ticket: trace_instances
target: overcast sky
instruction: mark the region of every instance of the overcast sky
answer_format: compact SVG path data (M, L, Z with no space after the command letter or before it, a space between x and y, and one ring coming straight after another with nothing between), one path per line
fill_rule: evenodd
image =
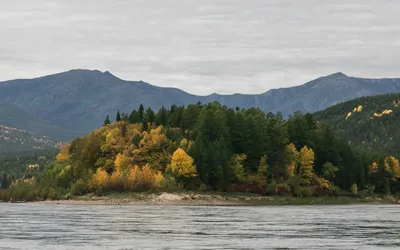
M400 0L290 0L78 0L3 0L0 9L0 80L19 78L30 78L77 68L108 70L120 78L128 80L142 80L155 85L177 87L194 94L227 93L260 93L272 88L299 85L314 78L340 71L348 75L364 77L400 77Z

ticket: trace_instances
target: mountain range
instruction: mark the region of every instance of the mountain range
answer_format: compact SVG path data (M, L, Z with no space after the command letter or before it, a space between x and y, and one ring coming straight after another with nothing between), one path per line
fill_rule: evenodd
M350 77L342 73L337 73L319 78L299 86L269 90L261 94L251 95L240 94L226 95L213 94L206 96L200 96L187 93L179 89L159 87L140 81L125 81L108 72L102 72L95 70L72 70L62 73L31 79L22 79L0 82L0 125L26 130L57 140L68 140L89 132L103 124L104 119L107 114L114 115L117 110L130 113L132 109L137 108L141 103L157 111L161 106L180 105L186 105L198 102L206 103L216 101L229 107L237 107L246 108L257 107L266 112L275 112L280 111L286 117L295 111L312 112L322 110L333 105L359 97L400 92L400 79L369 79Z

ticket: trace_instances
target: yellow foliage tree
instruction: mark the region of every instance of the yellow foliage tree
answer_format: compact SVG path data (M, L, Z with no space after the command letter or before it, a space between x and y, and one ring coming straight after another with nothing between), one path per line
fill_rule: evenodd
M167 166L167 171L171 171L171 172L174 176L178 178L182 178L186 179L194 177L197 175L196 167L193 164L193 158L188 155L185 151L180 148L179 148L173 153L171 163Z
M100 168L99 167L96 171L96 173L94 174L89 182L89 187L94 190L99 190L105 187L109 179L109 177L108 173L104 170Z
M120 153L116 156L115 162L114 160L115 169L120 171L122 172L124 171L130 166L131 162L131 158L128 157Z
M314 182L313 184L318 187L323 189L330 190L331 190L332 186L330 182L327 179L314 175L313 182Z
M180 142L179 147L186 151L187 151L191 148L192 144L192 141L189 141L185 138L183 138Z
M153 186L157 188L163 187L162 186L162 184L164 180L165 179L163 174L159 171L156 171L155 175L154 176L154 181Z
M62 163L66 163L70 158L69 150L70 144L63 144L61 148L59 153L56 157L56 159L57 161Z
M130 169L130 170L126 180L125 186L127 189L134 190L136 184L140 174L140 170L138 166L135 166Z
M147 190L147 189L159 187L163 179L164 179L161 173L152 169L149 164L147 164L139 171L137 181L135 187L136 188L140 190Z
M255 182L257 185L258 186L262 188L265 188L267 184L267 177L268 171L267 156L265 155L260 159L259 166L257 172L257 177Z
M302 184L305 185L310 185L313 175L314 157L314 153L312 149L310 149L306 146L304 146L300 151L300 157L299 161L300 171L302 178Z
M368 171L370 175L373 174L377 173L379 167L377 163L375 162L374 162L368 167Z
M285 146L285 151L284 151L287 170L288 177L291 177L295 175L299 158L299 153L293 143L290 144Z
M262 189L265 189L267 184L267 177L268 171L267 156L265 155L262 157L261 157L257 171L257 173L253 174L252 173L248 179L248 183L252 185L255 185Z
M357 184L353 183L351 187L351 192L354 196L355 195L358 193L358 188Z
M155 129L151 129L150 132L144 132L141 140L139 144L139 148L133 151L133 156L134 160L133 163L137 165L142 166L146 164L149 164L157 170L164 171L167 164L169 160L166 151L169 142L166 136L163 131L163 127L161 125Z
M385 171L389 173L391 176L393 180L400 179L400 166L399 162L395 157L389 156L390 157L386 157L384 163L385 167Z
M124 187L124 183L122 177L122 172L120 169L116 169L116 171L114 171L109 179L108 184L107 182L107 187L111 189L118 190L122 190Z
M236 180L240 182L245 182L247 177L246 174L246 172L244 168L244 163L247 157L246 154L235 154L232 159L231 167L233 172L233 174Z

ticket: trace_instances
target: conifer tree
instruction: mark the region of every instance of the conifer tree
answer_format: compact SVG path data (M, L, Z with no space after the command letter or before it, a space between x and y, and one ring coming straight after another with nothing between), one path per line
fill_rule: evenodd
M138 122L143 123L144 119L145 112L143 104L140 104L138 111Z
M104 126L109 125L107 124L111 124L111 122L109 116L110 115L107 115L104 122Z
M119 122L122 120L121 115L119 110L118 109L116 116L116 121Z
M139 115L138 111L134 110L133 110L129 116L129 123L137 123L141 122L139 120Z

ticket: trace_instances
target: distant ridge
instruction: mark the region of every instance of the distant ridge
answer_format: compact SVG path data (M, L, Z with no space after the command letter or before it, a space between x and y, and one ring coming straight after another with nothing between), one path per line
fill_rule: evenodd
M50 135L46 129L43 133L57 139L71 139L77 135L83 135L102 125L106 113L114 115L117 110L128 112L142 104L157 111L161 106L180 105L186 105L198 102L206 103L216 101L233 108L237 107L246 108L257 107L266 112L281 112L285 117L298 110L305 112L313 112L324 109L335 104L350 100L358 97L400 92L400 79L369 79L350 77L340 72L318 78L303 85L288 88L272 89L263 93L254 95L244 94L222 95L214 94L206 96L193 95L176 88L157 87L142 81L126 81L119 78L107 71L77 69L55 74L32 79L24 79L0 82L0 104L12 105L20 109L36 119L56 128L61 128L62 132L55 132ZM0 115L0 124L6 124L17 127L8 117ZM28 130L39 131L39 127L32 126Z

